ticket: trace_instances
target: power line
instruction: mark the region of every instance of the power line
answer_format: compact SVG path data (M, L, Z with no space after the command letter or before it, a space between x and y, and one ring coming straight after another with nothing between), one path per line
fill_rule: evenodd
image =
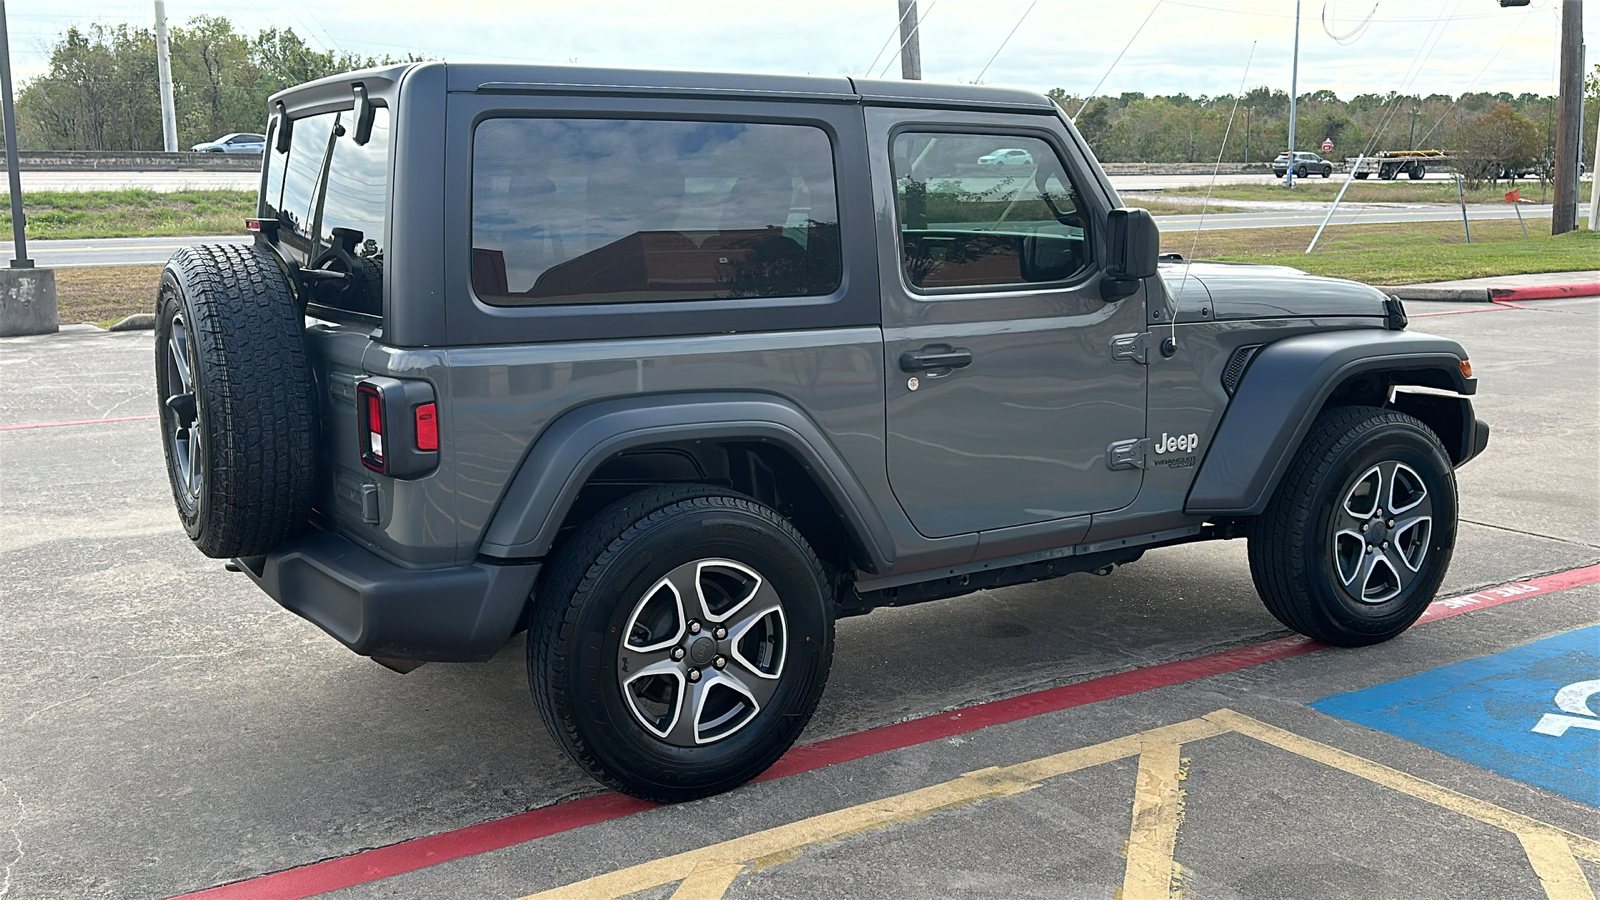
M975 79L975 83L981 83L983 76L1030 13L1037 4L1038 0L1033 0L996 50Z
M1081 114L1088 104L1089 100L1093 98L1155 13L1166 0L1158 0L1103 75L1100 80L1085 97L1083 103L1077 113L1073 115L1074 119Z

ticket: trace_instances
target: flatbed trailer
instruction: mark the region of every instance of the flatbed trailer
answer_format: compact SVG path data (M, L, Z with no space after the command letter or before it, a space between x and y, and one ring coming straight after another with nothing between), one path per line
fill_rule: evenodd
M1438 169L1446 167L1455 161L1448 154L1439 150L1409 150L1405 151L1384 151L1359 160L1352 158L1346 160L1352 174L1357 179L1364 180L1374 173L1382 180L1392 180L1403 173L1413 180L1423 179L1429 167Z

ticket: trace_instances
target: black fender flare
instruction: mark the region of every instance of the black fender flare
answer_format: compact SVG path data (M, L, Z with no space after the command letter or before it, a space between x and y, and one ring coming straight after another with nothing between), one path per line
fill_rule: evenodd
M1267 345L1253 358L1219 426L1189 492L1184 511L1192 514L1250 516L1262 513L1316 417L1331 394L1351 377L1369 372L1393 373L1395 382L1471 395L1476 392L1476 380L1463 376L1459 363L1469 358L1459 342L1427 334L1371 329L1353 329L1291 337ZM1446 434L1442 438L1448 447L1454 438Z
M711 392L628 397L588 404L561 415L538 437L510 483L486 529L479 553L488 557L530 559L547 555L564 520L585 482L607 459L622 451L663 443L690 440L734 440L778 445L794 455L834 506L869 571L887 571L894 561L893 542L888 528L868 494L821 428L797 406L775 395L732 392Z

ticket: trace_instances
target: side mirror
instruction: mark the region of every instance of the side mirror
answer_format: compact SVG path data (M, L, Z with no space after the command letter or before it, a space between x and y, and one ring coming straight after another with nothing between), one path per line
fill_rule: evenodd
M1111 211L1108 220L1108 241L1110 257L1107 274L1116 279L1141 279L1156 276L1160 250L1160 236L1159 229L1149 211L1141 208L1119 208Z
M354 108L355 126L352 140L359 146L364 146L370 141L375 115L375 111L363 84L355 84L353 90L355 99Z
M292 127L292 120L288 117L285 105L281 100L274 104L274 115L277 121L274 146L275 150L280 153L287 153L291 147Z

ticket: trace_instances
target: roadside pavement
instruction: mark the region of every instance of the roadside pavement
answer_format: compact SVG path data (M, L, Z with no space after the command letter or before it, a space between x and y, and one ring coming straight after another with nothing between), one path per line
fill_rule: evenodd
M1600 296L1600 270L1581 271L1502 276L1416 284L1385 288L1402 300L1460 302L1480 302L1513 301L1592 296Z

